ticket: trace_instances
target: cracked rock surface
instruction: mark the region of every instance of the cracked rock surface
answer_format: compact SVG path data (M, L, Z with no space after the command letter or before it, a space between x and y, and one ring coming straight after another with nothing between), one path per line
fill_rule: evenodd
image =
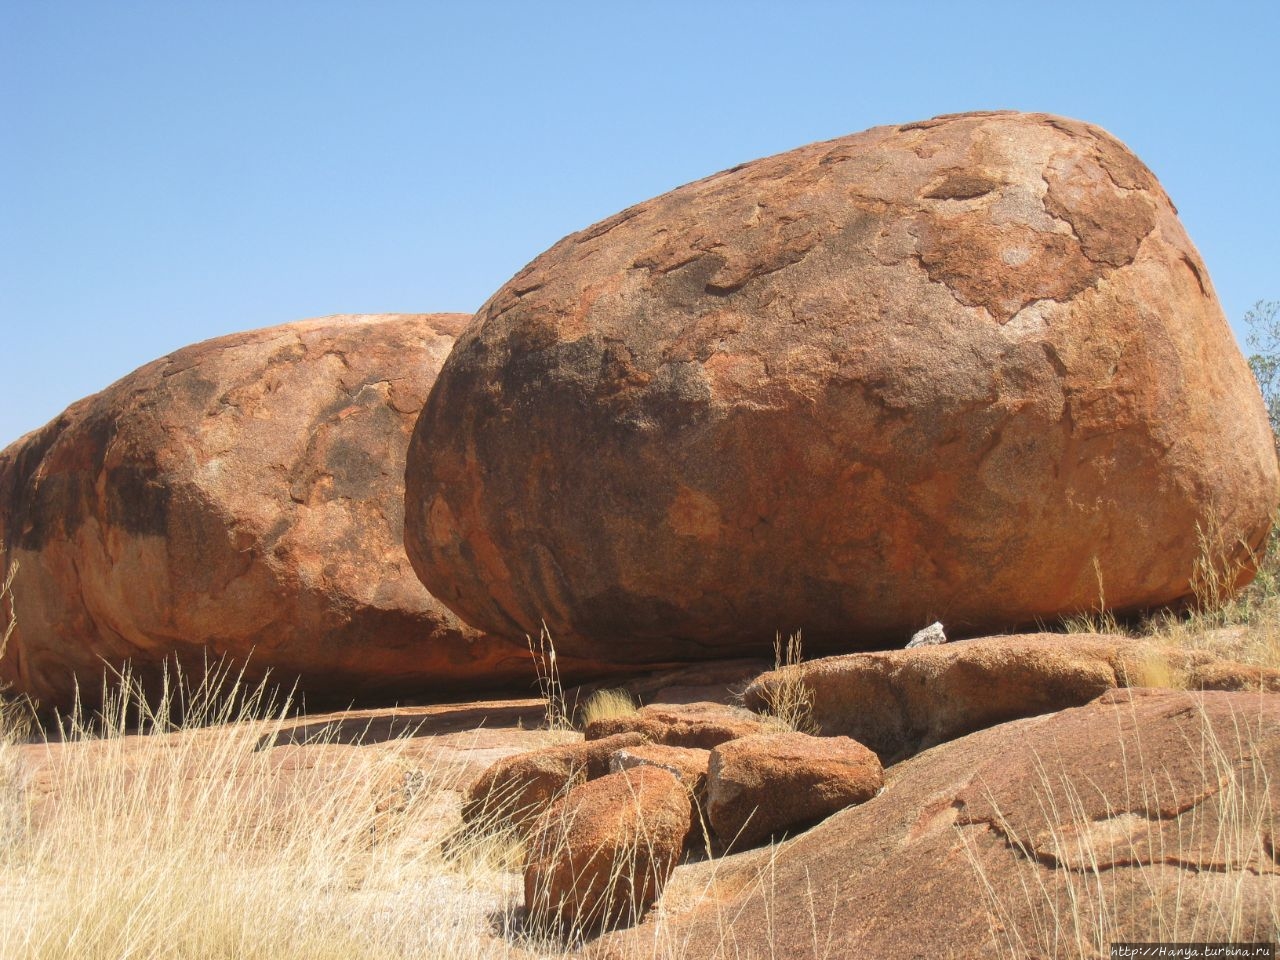
M776 632L802 629L809 654L899 643L936 618L957 635L997 632L1096 607L1100 583L1109 607L1127 611L1177 602L1190 595L1201 530L1212 532L1229 578L1248 580L1280 495L1276 459L1263 408L1198 255L1155 177L1124 145L1098 127L1047 115L985 112L879 128L738 166L636 206L562 241L532 262L483 306L446 363L415 430L407 465L406 547L426 586L469 622L502 636L537 634L544 620L562 653L631 663L767 652Z
M333 696L345 703L371 691L445 689L465 678L491 684L527 671L528 651L469 628L420 585L403 551L403 452L428 390L467 315L333 316L232 335L195 345L148 364L14 443L0 455L0 531L6 564L18 563L13 590L18 625L0 666L0 675L47 704L68 705L77 677L87 699L101 684L103 665L131 660L145 680L154 681L158 662L175 655L197 670L205 653L243 658L285 684L300 674L309 697Z
M1005 724L947 743L886 770L884 792L860 806L844 810L793 841L723 862L699 905L670 918L663 934L695 956L953 958L1103 956L1110 941L1154 941L1173 932L1216 940L1265 941L1274 934L1280 891L1275 839L1277 774L1280 770L1280 698L1266 693L1184 692L1146 689L1114 691L1085 706ZM648 926L601 942L595 957L637 957L654 935ZM679 892L684 881L678 872L671 885Z

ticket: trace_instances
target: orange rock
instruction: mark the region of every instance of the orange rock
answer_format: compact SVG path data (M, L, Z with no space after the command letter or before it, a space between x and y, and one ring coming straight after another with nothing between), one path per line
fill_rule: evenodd
M692 813L687 791L674 774L653 766L641 766L582 784L547 810L531 838L524 878L525 906L535 927L565 926L587 931L620 923L633 923L656 901L680 856Z
M711 752L707 788L707 814L713 831L722 842L740 850L757 844L775 835L809 827L844 808L871 799L881 788L884 774L877 756L863 745L846 737L816 737L794 731L745 737L721 745Z
M469 622L501 635L536 634L544 619L563 655L606 655L616 663L761 654L779 631L802 630L810 654L898 644L936 618L956 637L1010 629L1095 607L1100 590L1121 611L1177 603L1189 596L1203 530L1230 581L1247 582L1280 498L1275 450L1259 395L1220 308L1204 265L1154 175L1114 137L1086 123L1040 114L967 114L872 130L745 164L649 200L563 240L527 266L483 306L446 363L416 428L407 463L406 547L423 581Z
M650 765L665 769L677 777L695 797L704 795L710 755L709 749L670 746L656 743L644 743L639 745L616 750L610 757L610 772L615 773L639 766Z
M402 546L403 452L427 392L467 315L335 316L231 335L189 347L146 365L0 453L0 533L4 564L19 564L13 588L19 623L0 668L0 676L48 704L69 705L76 680L89 700L102 683L103 665L131 660L144 680L155 681L159 662L174 656L197 672L206 654L244 660L284 683L301 676L309 703L383 695L495 685L532 676L525 644L503 641L473 631L428 593L410 568Z
M1280 694L1280 669L1225 661L1212 661L1197 665L1189 670L1186 685L1189 689L1200 690L1240 691L1259 690Z
M671 746L709 749L723 742L772 729L761 717L745 709L709 702L696 702L687 704L652 704L641 708L631 715L600 719L587 724L584 734L589 741L629 731L638 732L653 743Z
M639 746L647 741L639 732L625 732L601 739L542 748L501 759L484 772L468 789L462 808L462 819L468 823L508 821L520 828L528 827L552 801L576 785L607 775L610 771L610 757L620 749Z
M733 956L825 957L831 960L949 958L1107 956L1109 941L1169 942L1191 929L1206 941L1266 941L1274 935L1280 867L1277 863L1274 786L1280 776L1280 698L1271 694L1115 691L1086 706L997 726L945 744L887 770L884 792L776 848L746 853L705 884L691 907L677 913L665 900L660 929L654 923L610 936L592 955L615 960L636 956L660 936L692 957L716 955L731 930Z
M942 645L823 658L763 674L748 687L743 696L749 708L764 709L780 686L797 685L807 691L815 724L822 735L848 735L874 750L889 764L937 744L1002 722L1082 705L1116 687L1173 686L1222 689L1257 689L1280 673L1221 661L1210 653L1155 645L1121 636L1090 634L1028 634L973 639Z
M706 821L707 781L711 750L648 743L615 751L610 758L610 772L616 773L642 766L654 766L676 775L688 792L691 800L691 819L685 846L706 845L707 836Z

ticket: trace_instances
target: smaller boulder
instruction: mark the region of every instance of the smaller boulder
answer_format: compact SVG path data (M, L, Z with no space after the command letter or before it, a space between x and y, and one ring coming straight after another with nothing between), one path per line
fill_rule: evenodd
M586 740L590 741L627 732L637 732L656 744L709 750L725 742L745 736L767 732L773 728L759 716L741 708L710 702L695 702L686 704L651 704L628 716L604 718L588 724L585 731Z
M676 747L659 744L643 744L616 751L610 758L610 770L614 773L642 766L652 766L666 770L677 777L689 793L692 806L691 818L687 843L693 845L707 842L705 827L706 789L710 757L709 749Z
M692 812L688 792L675 775L654 765L643 765L579 785L545 811L531 835L524 879L524 900L530 924L539 929L567 929L580 932L636 922L658 898L681 855Z
M609 771L609 759L615 751L645 743L644 735L634 732L624 733L589 742L583 741L543 748L501 759L488 768L468 789L462 805L462 817L465 823L510 823L518 829L526 829L554 799L576 785L606 775Z
M707 813L713 831L720 840L738 850L754 846L777 834L807 828L846 807L864 802L877 794L883 785L883 770L875 752L847 737L816 737L794 731L746 737L722 744L711 752L707 788Z
M706 781L709 765L710 751L702 748L688 748L649 743L617 750L610 756L610 772L615 773L641 766L654 766L667 770L677 777L695 797L705 794Z

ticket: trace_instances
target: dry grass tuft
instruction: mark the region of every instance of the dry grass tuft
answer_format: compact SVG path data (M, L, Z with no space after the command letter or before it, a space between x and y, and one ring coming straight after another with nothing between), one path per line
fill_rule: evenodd
M591 694L582 706L580 713L580 720L583 727L599 720L618 718L634 715L637 711L637 707L630 693L624 688L598 690Z
M1098 601L1092 609L1061 619L1059 628L1069 633L1097 633L1118 634L1212 654L1242 663L1280 668L1280 520L1278 516L1264 555L1258 558L1246 545L1226 543L1220 533L1211 528L1198 527L1199 552L1192 576L1193 602L1185 611L1159 610L1139 623L1121 624L1107 607L1100 568L1095 558L1094 569L1098 584ZM1236 588L1245 570L1258 569L1251 583L1243 591ZM1177 675L1158 685L1179 685Z
M1231 550L1211 533L1201 533L1201 554L1194 583L1197 593L1195 607L1184 613L1161 612L1149 618L1142 628L1142 633L1164 643L1210 652L1231 660L1267 667L1280 667L1280 520L1278 516L1264 556L1259 558L1249 554L1240 544ZM1243 568L1257 566L1256 576L1243 591L1235 592L1233 587Z

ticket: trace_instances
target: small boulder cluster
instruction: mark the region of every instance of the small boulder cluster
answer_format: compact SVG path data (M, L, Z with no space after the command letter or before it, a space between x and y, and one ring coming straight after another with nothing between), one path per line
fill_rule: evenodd
M644 706L633 714L587 723L584 741L534 751L498 761L471 786L463 806L463 820L478 828L508 823L526 836L528 853L524 876L525 904L530 921L538 926L588 930L634 922L656 901L677 863L685 856L740 851L810 827L842 809L871 799L883 786L883 770L875 753L848 737L822 738L779 728L775 721L743 709L714 703Z
M792 837L878 795L887 783L885 769L981 730L1086 706L1133 688L1172 687L1238 693L1280 691L1280 669L1235 664L1205 652L1136 642L1106 634L1030 634L993 637L826 658L784 666L760 675L741 693L747 708L713 702L657 703L585 723L584 739L504 758L491 766L468 788L462 818L475 831L509 825L528 841L523 893L529 921L537 927L588 932L636 923L655 902L681 859L744 852L773 840ZM786 728L774 713L780 699L803 700L812 734Z

